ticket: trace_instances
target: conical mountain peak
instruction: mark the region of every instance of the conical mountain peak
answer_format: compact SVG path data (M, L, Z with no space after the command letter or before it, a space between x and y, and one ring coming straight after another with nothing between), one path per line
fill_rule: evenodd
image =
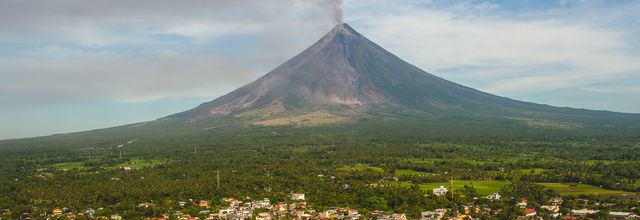
M360 114L382 100L382 94L377 91L370 80L363 74L359 73L350 61L355 46L364 46L372 43L346 24L338 24L317 42L307 49L259 79L227 95L208 103L203 104L197 108L174 116L185 116L199 118L204 118L219 115L233 115L255 110L260 111L271 106L276 106L280 109L294 110L296 112L311 112L334 107L343 109L345 114ZM284 111L270 112L270 114L289 113Z
M360 37L363 36L346 23L341 23L343 24L338 24L327 34L333 34L335 35L340 34L348 36L356 36Z
M553 120L570 117L580 118L591 117L598 114L593 112L584 112L518 101L486 93L448 81L428 73L406 62L369 40L347 24L343 23L337 25L310 47L255 81L219 98L190 110L167 117L194 120L216 117L229 117L239 120L247 120L251 123L264 125L295 124L316 124L346 121L363 117L400 117L399 111L404 118L409 111L415 117L443 118L447 117L497 120Z

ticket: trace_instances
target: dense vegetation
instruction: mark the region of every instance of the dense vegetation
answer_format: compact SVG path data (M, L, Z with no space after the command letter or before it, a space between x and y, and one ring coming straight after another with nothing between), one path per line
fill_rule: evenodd
M2 141L0 147L0 210L8 209L14 218L26 212L35 215L49 212L54 207L66 207L73 210L99 209L102 214L118 213L129 218L165 213L176 207L177 202L192 199L205 199L220 203L222 198L269 198L273 201L285 201L289 192L301 192L306 194L310 205L320 210L336 207L352 207L365 211L378 210L406 213L415 219L421 211L442 208L461 209L462 205L485 204L504 210L498 218L509 218L522 214L510 201L488 202L484 198L487 194L499 192L508 198L526 197L534 204L541 205L557 195L567 199L588 198L597 201L615 201L617 210L640 205L636 192L640 191L640 146L636 136L621 132L606 138L595 130L569 135L562 131L536 130L514 132L507 128L479 131L451 124L439 126L439 132L422 122L409 123L399 126L383 121L370 121L353 125L295 128L290 126L274 127L225 128L221 130L193 132L199 125L183 126L183 130L169 130L170 122L164 127L157 124L152 129L139 129L140 125L82 133L23 140ZM431 194L431 188L440 185L449 186L452 178L455 184L453 196L437 197ZM158 206L153 210L138 209L138 203L152 202ZM581 204L568 202L566 208L579 208ZM125 172L119 167L131 166L133 171ZM215 183L218 170L220 177L220 187Z

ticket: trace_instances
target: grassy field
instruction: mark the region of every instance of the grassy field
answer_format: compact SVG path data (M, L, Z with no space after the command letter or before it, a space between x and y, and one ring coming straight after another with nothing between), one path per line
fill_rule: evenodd
M459 181L455 180L453 182L453 190L461 189L466 185L473 186L476 190L478 194L483 195L487 195L498 192L504 186L508 184L508 181L483 180L463 180ZM421 188L426 191L430 191L434 188L441 186L445 186L451 190L451 182L436 182L438 183L421 184Z
M481 165L489 163L493 163L492 162L486 161L482 161L470 159L462 159L458 158L454 159L450 159L430 158L411 158L403 160L406 162L418 164L433 163L445 161L451 161L462 162L474 165Z
M345 167L339 168L336 170L341 171L354 171L359 172L368 171L380 173L384 173L384 171L382 168L373 166L366 164L358 164L352 167Z
M131 162L127 162L111 166L103 167L106 169L118 169L121 167L130 167L134 169L140 169L154 167L158 165L162 164L166 161L155 159L151 160L137 159L133 159L129 161Z
M597 164L598 163L602 163L606 165L607 164L611 164L615 162L616 161L608 160L588 160L583 162L586 163L584 164L590 165L592 166Z
M403 159L404 162L406 162L418 164L430 163L434 163L443 159L431 158L409 158L407 159Z
M155 159L150 160L142 159L131 159L131 161L118 164L107 166L102 166L97 168L104 169L118 169L122 167L130 167L134 169L140 169L152 167L165 163L167 161ZM62 170L64 169L69 170L87 170L93 167L83 165L83 162L67 162L65 163L60 163L51 165L52 168Z
M591 185L585 184L575 184L575 187L568 184L558 183L536 183L544 186L549 189L553 189L561 195L563 196L570 195L613 195L629 193L622 191L610 190Z
M530 169L522 169L518 170L519 173L523 174L539 174L546 170L545 169L537 168L534 168ZM532 172L533 170L533 173Z
M399 176L406 175L412 175L416 176L427 175L431 175L432 173L425 172L412 170L402 169L396 169L395 171L395 175Z
M55 169L64 170L75 170L73 169L80 170L85 170L89 168L85 166L84 166L82 162L69 162L65 163L62 163L54 164L51 166Z

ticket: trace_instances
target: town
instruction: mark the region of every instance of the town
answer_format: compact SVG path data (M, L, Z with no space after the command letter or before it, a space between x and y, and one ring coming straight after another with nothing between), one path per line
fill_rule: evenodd
M234 198L224 198L219 201L219 206L211 204L217 201L192 199L176 202L174 207L158 207L152 202L145 202L138 205L139 210L143 210L149 215L143 219L154 220L176 219L183 220L221 220L244 219L266 220L277 219L342 219L346 220L361 219L394 220L404 220L409 219L405 213L393 213L380 210L363 211L348 207L342 207L323 210L317 210L307 203L305 194L299 193L290 193L285 201L272 202L269 198L265 198L257 200L248 198L244 201ZM584 199L577 199L571 202L582 202L585 208L563 211L564 199L559 197L551 199L547 204L538 206L530 204L527 198L505 198L498 193L494 193L484 198L471 198L476 202L456 208L445 208L423 211L420 216L420 220L433 220L450 219L454 220L481 219L497 215L504 210L490 208L490 203L500 202L512 203L522 214L516 219L557 219L566 220L605 217L609 219L640 219L638 207L633 207L626 211L607 211L596 209L589 209L585 207L613 207L617 204L595 202ZM122 220L122 216L118 213L104 215L104 208L77 211L62 207L41 213L23 213L19 219L89 219ZM432 196L440 197L453 196L446 187L441 186L432 189ZM10 219L11 210L2 210L2 219Z

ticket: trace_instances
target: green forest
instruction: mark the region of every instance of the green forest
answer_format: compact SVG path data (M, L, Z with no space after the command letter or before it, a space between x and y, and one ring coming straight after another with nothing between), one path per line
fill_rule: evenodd
M2 141L0 147L0 209L6 219L25 217L44 218L56 207L79 213L88 209L97 210L95 216L121 215L125 219L137 219L162 215L176 210L205 219L206 215L198 206L179 207L178 202L208 200L214 212L225 206L223 198L263 199L286 202L288 194L294 192L306 194L308 205L318 211L344 207L356 209L366 216L374 212L405 213L411 219L420 218L421 212L444 208L452 215L464 212L465 207L481 207L499 212L480 213L475 216L485 219L510 219L523 215L523 210L515 205L520 198L528 199L527 207L537 209L540 216L549 216L553 213L539 208L555 198L561 198L565 200L559 212L566 215L573 209L598 209L600 214L589 215L593 218L606 218L606 211L624 211L637 212L640 205L640 145L636 137L623 135L590 139L588 133L575 136L539 135L537 130L516 138L499 138L477 134L458 133L457 137L434 135L427 128L379 126L375 129L329 126L308 128L256 126L252 128L191 135L187 127L184 134L178 132L153 136L137 132L133 129L104 130L24 140ZM446 196L436 196L430 191L440 185L451 189ZM502 194L502 199L492 201L486 197L494 193ZM397 133L390 135L377 129L395 129ZM141 203L153 203L153 208L139 208ZM615 204L606 207L596 204Z

